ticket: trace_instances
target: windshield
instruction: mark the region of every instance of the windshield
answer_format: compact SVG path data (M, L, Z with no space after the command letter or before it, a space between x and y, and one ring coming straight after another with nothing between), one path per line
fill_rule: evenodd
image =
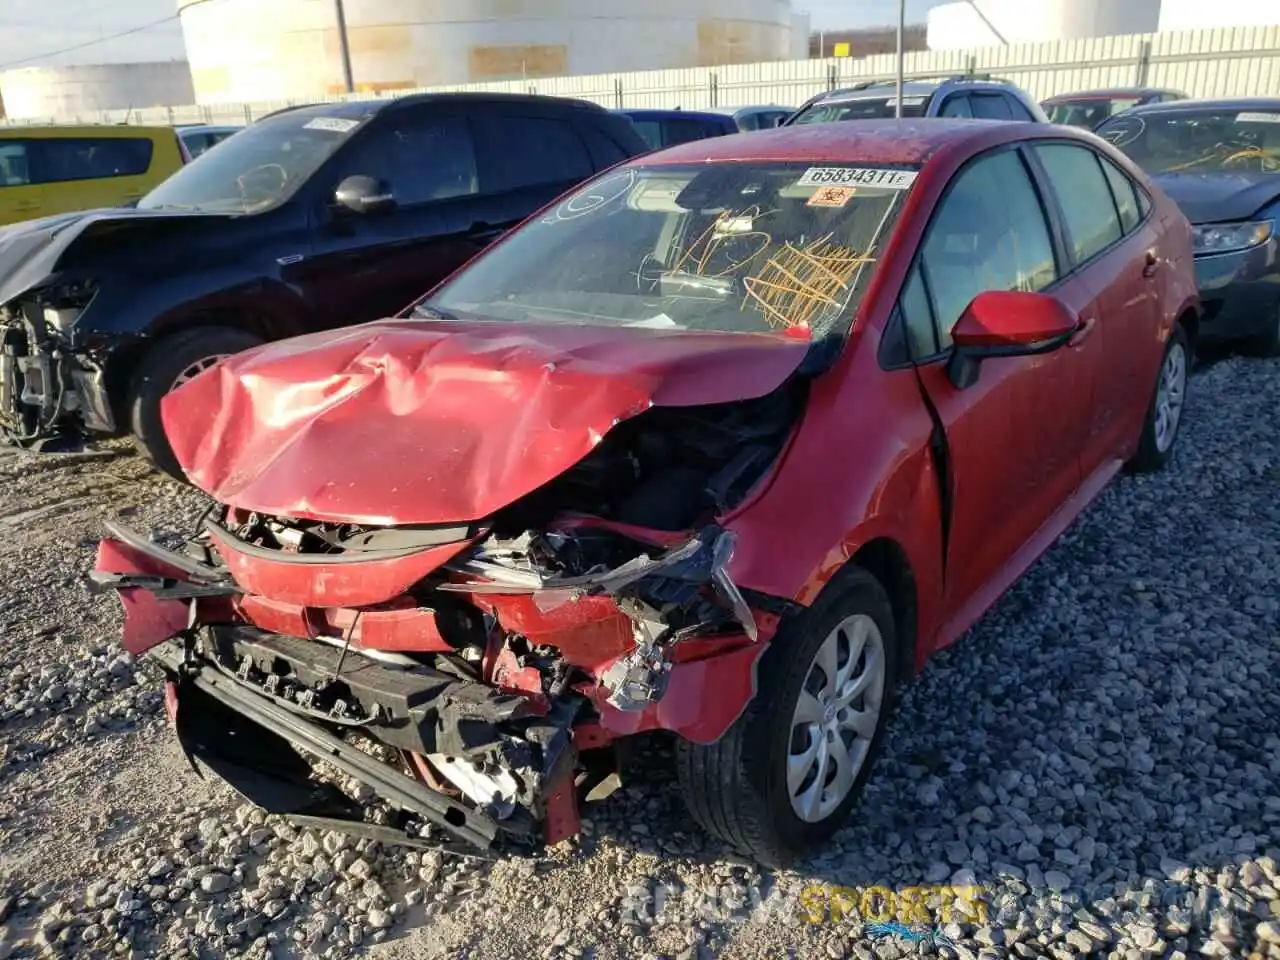
M1093 129L1110 117L1139 104L1141 100L1136 97L1117 97L1119 98L1096 99L1092 98L1048 104L1046 111L1051 123Z
M759 332L790 330L813 339L845 333L916 172L909 169L829 164L726 162L689 166L639 166L620 170L573 192L549 212L519 229L414 309L415 316L510 321L662 327L680 330Z
M896 96L882 97L862 97L834 102L826 101L815 104L798 115L791 123L797 124L823 123L849 120L870 119L893 119L896 115ZM907 96L903 98L902 117L907 118L919 118L925 115L928 96Z
M207 150L138 201L141 209L183 209L215 212L258 213L284 203L350 136L361 120L350 117L323 117L308 111L267 118L251 125L224 140L217 150Z
M1115 117L1098 129L1097 133L1121 149L1149 173L1280 173L1280 111L1280 107L1272 111L1206 110L1181 109Z

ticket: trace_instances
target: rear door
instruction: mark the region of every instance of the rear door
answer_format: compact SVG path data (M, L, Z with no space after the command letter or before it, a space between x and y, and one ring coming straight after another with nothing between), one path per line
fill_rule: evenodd
M1092 315L1099 325L1098 377L1095 410L1081 468L1087 476L1126 455L1139 432L1146 404L1133 402L1134 390L1146 392L1148 371L1134 368L1134 361L1160 355L1157 343L1160 335L1158 233L1149 216L1145 216L1136 185L1118 167L1084 144L1069 142L1041 142L1032 149L1059 209L1072 271L1092 292Z
M68 137L52 136L35 141L37 171L44 188L44 207L47 214L90 209L118 207L138 200L155 185L156 179L151 174L156 145L150 136L92 137L88 136Z
M30 161L31 154L30 141L15 139L0 139L0 226L40 217L43 212L43 189L34 179Z
M1081 485L1080 449L1088 430L1096 362L1091 353L1068 347L1047 355L984 360L977 382L964 390L954 387L946 372L952 329L976 294L990 290L1044 291L1078 310L1088 306L1089 291L1064 274L1056 230L1021 147L1004 147L977 157L957 173L932 214L899 306L925 391L943 426L948 453L951 514L948 543L946 601L951 611L1006 585L1013 576L1011 560Z

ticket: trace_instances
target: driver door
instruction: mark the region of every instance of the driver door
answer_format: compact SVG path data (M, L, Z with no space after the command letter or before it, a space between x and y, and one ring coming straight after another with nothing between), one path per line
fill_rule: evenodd
M1050 293L1084 317L1093 294L1074 277L1064 277L1046 210L1019 149L1005 147L979 157L957 173L933 214L899 303L923 388L945 432L950 500L945 592L946 609L963 621L967 610L983 608L1024 569L1024 551L1082 484L1081 451L1088 439L1100 339L1087 336L1050 354L983 359L976 383L959 389L947 374L952 329L974 296L989 289Z
M299 282L316 318L323 318L323 326L343 326L392 316L469 259L492 238L478 236L474 225L482 219L479 177L471 126L464 113L433 107L392 112L347 147L330 166L323 198L313 212L313 255L297 266ZM342 180L351 175L369 175L386 182L397 202L390 211L360 215L334 209L327 201Z

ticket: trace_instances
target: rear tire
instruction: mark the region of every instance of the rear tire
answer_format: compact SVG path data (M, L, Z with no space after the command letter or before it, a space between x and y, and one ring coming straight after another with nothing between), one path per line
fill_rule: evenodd
M690 814L705 831L766 866L782 868L810 852L844 825L872 769L891 709L899 662L895 625L889 597L879 582L865 570L852 566L841 572L810 608L782 627L757 664L758 692L737 722L716 743L705 745L677 740L676 757L678 780ZM862 682L866 686L841 710L841 696L828 700L825 694L855 691ZM822 660L834 667L836 676L828 679L822 668ZM827 657L833 636L837 653ZM859 657L857 635L863 638Z
M263 344L263 339L244 331L226 327L199 327L159 340L143 358L135 372L130 397L131 424L137 448L158 470L183 483L188 482L169 445L160 415L160 403L164 396L178 385L224 357Z
M1184 412L1189 373L1191 366L1191 353L1187 333L1181 324L1175 322L1162 358L1157 380L1145 419L1137 453L1125 466L1129 471L1135 473L1150 473L1163 469L1170 460L1179 435Z

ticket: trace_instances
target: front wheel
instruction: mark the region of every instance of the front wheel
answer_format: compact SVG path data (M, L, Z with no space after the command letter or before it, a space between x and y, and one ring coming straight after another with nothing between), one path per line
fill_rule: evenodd
M1127 465L1130 472L1141 473L1153 472L1163 469L1171 457L1180 429L1186 396L1191 357L1187 335L1181 324L1174 324L1166 345L1155 390L1148 409L1137 452Z
M833 582L815 604L777 634L758 664L759 691L740 718L717 743L706 745L677 741L677 770L681 789L691 814L704 830L768 867L785 867L829 838L845 823L867 777L881 742L897 676L897 638L890 600L880 583L866 571L850 567Z
M131 425L139 451L159 470L185 484L186 478L172 451L164 431L160 413L161 400L168 393L227 356L259 345L264 341L252 334L229 327L200 327L158 341L144 357L135 373L131 393Z

